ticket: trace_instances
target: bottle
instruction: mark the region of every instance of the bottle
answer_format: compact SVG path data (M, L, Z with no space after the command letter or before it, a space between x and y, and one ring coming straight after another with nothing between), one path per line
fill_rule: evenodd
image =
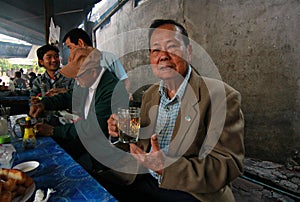
M27 116L25 119L25 126L23 140L23 148L26 149L30 149L34 148L36 144L36 140L32 124L31 123L31 118Z

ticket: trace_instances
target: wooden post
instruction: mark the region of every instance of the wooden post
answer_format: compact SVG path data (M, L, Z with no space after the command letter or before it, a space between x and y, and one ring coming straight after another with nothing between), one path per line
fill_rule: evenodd
M54 15L54 5L53 0L44 0L44 22L45 38L45 44L48 44L49 42L49 30L51 16L52 18Z

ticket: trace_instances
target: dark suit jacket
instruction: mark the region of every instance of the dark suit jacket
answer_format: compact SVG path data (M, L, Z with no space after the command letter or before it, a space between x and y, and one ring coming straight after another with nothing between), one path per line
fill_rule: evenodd
M70 154L74 149L73 158L75 158L82 154L87 152L87 150L91 153L90 149L95 153L94 149L98 149L98 153L104 153L102 147L108 146L107 136L108 138L107 120L111 114L113 109L115 113L118 107L128 106L128 95L123 83L116 78L113 74L106 70L103 74L97 87L96 91L92 100L87 119L82 119L72 124L67 124L60 126L54 127L53 137L65 140L71 142L68 151ZM44 97L42 100L46 110L62 110L67 108L71 108L75 111L79 112L79 114L83 114L86 99L88 92L88 88L82 88L77 85L71 91L51 97ZM93 162L97 167L93 169L102 169L103 166L93 158ZM113 94L115 94L120 97L112 99ZM103 143L103 146L99 145ZM86 148L91 146L92 148ZM91 145L91 143L96 145ZM80 134L80 137L77 135Z

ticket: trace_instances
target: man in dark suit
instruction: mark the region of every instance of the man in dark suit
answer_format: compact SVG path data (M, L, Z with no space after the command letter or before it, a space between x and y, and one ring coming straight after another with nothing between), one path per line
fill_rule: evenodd
M41 136L51 136L76 160L81 162L79 158L87 154L87 149L84 141L90 141L90 138L94 138L93 142L102 141L108 138L107 120L114 108L128 104L128 95L124 86L120 85L117 91L119 96L125 98L124 100L118 98L117 102L112 101L112 96L119 81L111 72L100 66L101 52L91 47L85 47L83 48L77 48L72 51L69 58L69 63L59 71L65 76L71 78L75 78L76 82L72 90L52 97L44 97L38 102L34 104L30 107L30 116L37 117L43 110L54 110L73 109L80 118L74 123L56 126L53 126L46 123L38 125L38 134ZM104 166L93 158L91 168L86 161L89 160L86 155L82 162L84 167L90 171L103 169Z

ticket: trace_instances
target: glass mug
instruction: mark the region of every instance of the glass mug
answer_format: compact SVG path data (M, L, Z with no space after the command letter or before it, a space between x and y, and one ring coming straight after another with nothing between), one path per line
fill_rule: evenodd
M127 109L118 108L118 118L117 122L118 127L119 141L123 143L133 143L137 142L139 137L140 121L140 108L135 107L131 107Z

